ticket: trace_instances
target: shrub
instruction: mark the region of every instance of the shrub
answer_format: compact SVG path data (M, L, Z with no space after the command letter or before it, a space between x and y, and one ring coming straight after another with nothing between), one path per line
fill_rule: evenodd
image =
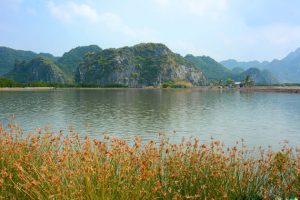
M170 81L169 82L165 82L162 84L162 88L189 88L193 86L192 83L184 81L178 81L174 82Z

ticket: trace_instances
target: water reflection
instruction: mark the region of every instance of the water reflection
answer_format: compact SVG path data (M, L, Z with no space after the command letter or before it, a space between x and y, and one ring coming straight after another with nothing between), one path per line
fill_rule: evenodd
M229 145L242 138L251 144L271 144L277 147L279 142L287 139L294 145L299 145L300 137L300 95L294 94L264 93L214 92L210 91L204 92L196 89L176 90L152 90L130 89L119 89L103 90L65 90L43 91L28 91L0 92L0 119L2 123L7 123L8 115L15 114L16 120L27 132L34 127L49 127L52 131L65 130L73 126L82 136L87 134L93 137L98 137L104 132L126 139L130 139L137 135L141 136L143 140L154 139L158 137L158 132L165 132L173 141L180 141L182 137L196 136L206 141L212 137L224 141ZM175 129L177 134L172 134Z

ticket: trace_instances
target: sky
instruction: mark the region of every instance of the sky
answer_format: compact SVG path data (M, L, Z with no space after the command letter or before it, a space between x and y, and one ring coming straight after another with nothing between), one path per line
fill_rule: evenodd
M207 55L219 61L231 58L242 61L257 60L267 60L280 59L300 47L300 0L294 0L157 0L21 0L0 0L0 46L5 46L17 49L30 50L37 52L48 52L60 57L65 52L77 46L95 44L103 48L115 48L134 45L143 42L151 42L164 43L173 51L182 55L190 54L199 55Z

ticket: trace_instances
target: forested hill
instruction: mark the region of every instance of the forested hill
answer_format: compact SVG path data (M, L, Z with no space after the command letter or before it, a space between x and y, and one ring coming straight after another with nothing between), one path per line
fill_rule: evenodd
M53 82L77 84L97 84L101 85L112 84L117 84L132 87L157 86L167 82L188 82L194 85L205 85L210 82L226 81L228 79L232 79L238 81L249 75L258 84L276 84L282 82L287 82L300 83L300 49L291 53L285 58L281 60L275 60L271 62L260 62L256 61L246 62L239 62L234 60L230 60L219 62L208 56L196 56L189 54L184 57L175 53L164 44L156 43L142 43L131 47L103 49L96 45L82 46L76 47L65 53L60 57L56 57L49 53L36 53L31 51L17 50L6 47L0 47L0 76L15 80L16 82L28 83L35 81Z

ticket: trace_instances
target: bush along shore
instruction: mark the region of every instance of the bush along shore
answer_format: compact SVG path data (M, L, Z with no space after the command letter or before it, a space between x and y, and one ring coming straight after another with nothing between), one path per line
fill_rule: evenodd
M1 78L0 76L0 88L20 88L33 87L31 88L38 87L58 88L126 88L129 86L125 85L116 83L102 85L94 83L81 83L73 84L61 83L41 82L23 83L19 83L9 79Z
M197 139L184 141L179 144L173 144L163 137L160 142L149 141L145 144L141 144L141 140L137 138L129 144L125 141L106 136L100 140L88 138L82 139L72 130L66 134L62 132L55 134L37 128L35 134L23 134L21 128L11 124L0 129L0 199L256 199L295 198L300 196L300 149L296 149L285 146L279 151L274 151L270 148L265 150L261 148L248 151L244 144L231 147L226 147L218 141L213 141L209 144L200 143Z
M41 82L23 83L19 83L13 80L8 79L0 77L0 88L26 88L28 87L33 88L37 87L58 88L127 88L130 86L117 83L105 84L103 85L95 83L75 83L71 84L65 83L61 83ZM180 81L172 82L174 81L171 81L167 82L163 82L161 85L156 87L167 88L189 88L193 87L192 83L185 81Z

